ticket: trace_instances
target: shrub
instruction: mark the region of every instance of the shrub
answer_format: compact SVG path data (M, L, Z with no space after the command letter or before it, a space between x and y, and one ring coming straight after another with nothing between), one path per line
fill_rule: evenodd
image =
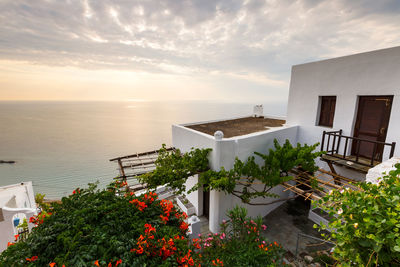
M18 242L8 247L0 256L0 266L123 266L179 266L182 258L192 261L186 237L187 226L183 221L185 214L178 212L170 201L158 200L156 194L150 193L137 197L133 195L121 192L117 194L114 186L104 190L97 190L95 185L91 184L88 189L77 189L73 195L63 198L61 204L54 203L49 216L42 218L31 218L38 224L26 240Z
M238 206L228 212L229 221L224 221L221 225L221 233L213 234L203 237L201 236L197 239L192 239L194 249L200 252L193 257L204 266L280 266L282 262L284 250L276 242L272 243L268 243L260 234L261 229L265 229L266 225L262 225L262 217L254 219L247 217L247 210Z
M347 190L333 191L327 195L318 203L321 208L329 212L333 219L329 225L330 229L336 229L327 238L333 240L336 245L333 256L340 261L343 266L368 266L372 265L387 266L400 266L400 164L396 164L396 170L390 171L389 175L382 177L379 184L363 183L359 183L360 191ZM333 217L334 213L337 217Z

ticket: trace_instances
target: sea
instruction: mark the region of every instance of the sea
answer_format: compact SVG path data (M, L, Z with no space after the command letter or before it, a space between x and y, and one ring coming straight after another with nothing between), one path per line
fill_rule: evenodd
M0 160L14 160L16 164L0 164L0 186L23 182L32 181L35 193L45 194L47 199L59 199L70 194L77 187L86 187L88 183L92 183L98 181L101 188L112 182L114 177L119 176L117 164L109 161L111 158L158 149L163 144L172 146L171 125L175 124L232 118L251 115L255 104L264 104L264 114L276 116L285 116L286 112L285 103L270 102L262 103L243 103L208 101L196 101L156 102L140 100L136 101L104 102L40 101L0 101Z

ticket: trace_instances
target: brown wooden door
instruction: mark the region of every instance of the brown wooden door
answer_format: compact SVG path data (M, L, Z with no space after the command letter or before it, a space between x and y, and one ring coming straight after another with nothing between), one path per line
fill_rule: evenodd
M354 137L374 141L385 142L386 138L392 104L393 96L360 96L359 100L357 116L354 131ZM383 145L377 145L374 149L374 144L372 143L363 141L359 142L353 141L352 148L352 154L355 155L359 152L359 156L371 159L375 149L375 155L374 160L381 161L384 147Z

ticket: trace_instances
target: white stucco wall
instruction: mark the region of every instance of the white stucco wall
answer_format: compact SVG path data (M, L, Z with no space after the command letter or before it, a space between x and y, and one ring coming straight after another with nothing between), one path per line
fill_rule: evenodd
M13 224L13 220L14 216L20 218L22 223L22 218L25 217L29 223L29 218L36 214L36 206L32 184L32 182L25 182L23 183L17 184L0 187L0 207L1 211L0 226L0 252L7 248L7 243L15 240L14 236L17 232L17 230ZM27 223L30 229L33 227L33 224Z
M312 144L321 141L322 132L342 129L344 135L352 136L356 117L358 96L371 95L394 95L386 142L397 142L397 147L394 155L400 155L400 104L400 47L386 49L348 56L293 66L291 78L287 118L287 125L299 125L298 136L298 142ZM329 96L332 95L337 96L334 120L332 128L316 126L319 96ZM336 170L345 176L356 178L362 178L366 176L340 167ZM383 159L387 159L390 151L386 148ZM322 167L327 168L324 162L319 162Z
M214 170L218 170L222 167L229 170L233 167L236 156L241 160L245 160L250 156L254 155L255 151L263 153L267 153L269 149L273 147L273 141L275 138L282 144L287 138L292 144L296 143L298 126L287 126L271 128L269 130L231 138L225 138L218 140L214 137L185 127L182 125L173 125L172 128L174 147L178 148L183 152L189 151L192 147L201 148L212 148L210 155L210 165ZM282 203L278 203L270 206L257 206L245 205L236 197L221 192L211 191L210 196L209 228L213 232L219 231L219 225L226 216L226 212L237 204L247 207L250 216L264 216L274 209ZM187 197L197 209L199 215L202 214L202 192L200 191L188 195ZM272 190L283 198L288 197L289 192L283 192L283 187L277 187ZM196 181L195 177L189 178L186 185L188 190ZM267 202L274 199L263 199L261 198L254 201Z

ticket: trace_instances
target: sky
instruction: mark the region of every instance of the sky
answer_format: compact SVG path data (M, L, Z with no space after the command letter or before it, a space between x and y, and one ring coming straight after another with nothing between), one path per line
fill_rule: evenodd
M400 46L400 0L300 0L296 1L282 0L126 0L0 0L0 100L62 100L141 101L202 100L211 101L256 102L262 99L278 102L286 102L289 90L291 65L396 46Z

